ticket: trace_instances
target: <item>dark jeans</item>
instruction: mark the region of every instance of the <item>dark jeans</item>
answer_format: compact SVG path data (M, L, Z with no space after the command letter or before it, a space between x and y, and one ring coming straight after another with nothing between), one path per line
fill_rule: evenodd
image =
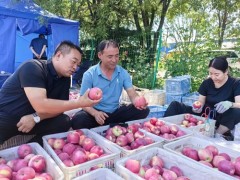
M135 108L136 107L131 104L127 106L126 105L120 106L115 112L111 113L107 113L109 117L106 119L104 125L107 125L111 123L122 123L128 121L142 119L146 118L148 115L150 110L148 108L144 110L139 110ZM95 118L86 112L82 110L81 110L74 115L72 119L72 128L75 129L81 129L85 128L89 129L100 126L96 121Z
M23 133L18 131L18 129L16 125L18 123L19 119L1 118L0 119L0 144L2 144L8 139L14 136L19 135L37 135L31 139L30 142L36 142L40 144L42 147L43 143L42 138L45 135L53 134L56 133L65 132L69 130L71 126L70 117L64 114L62 114L58 116L53 118L46 119L35 125L32 130L28 133Z
M230 109L223 113L222 114L216 113L216 115L214 118L216 121L216 127L220 126L218 125L223 125L227 127L228 129L232 130L235 126L237 124L240 122L240 109L236 108L230 108ZM198 114L199 113L195 113L192 111L192 107L176 101L173 101L169 106L165 113L164 117L166 117L180 114L189 113L196 115L201 116L205 109L205 107L204 107L202 112Z

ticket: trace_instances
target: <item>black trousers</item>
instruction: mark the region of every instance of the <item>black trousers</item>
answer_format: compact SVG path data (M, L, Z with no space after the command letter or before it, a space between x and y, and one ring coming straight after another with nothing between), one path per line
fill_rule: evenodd
M71 126L71 122L69 116L65 115L66 114L62 114L58 116L53 118L46 119L35 125L32 130L28 133L23 133L19 131L16 125L19 121L19 119L5 118L0 118L0 144L2 144L8 139L14 136L19 135L37 135L28 142L36 142L40 144L42 147L43 143L42 138L45 135L53 134L56 133L65 132L69 130Z
M128 121L142 119L146 118L148 115L150 110L148 108L144 110L138 110L134 105L130 104L131 105L123 105L118 108L115 112L111 113L107 113L109 117L106 119L104 125L107 125L111 123L122 123ZM81 129L85 128L89 129L100 126L96 121L95 118L88 113L82 110L81 110L74 115L72 119L72 128L75 129Z
M218 125L223 125L227 127L227 128L231 130L234 129L235 125L239 123L240 123L240 109L236 108L230 108L230 109L223 113L222 114L216 113L216 115L214 118L216 121L216 127L220 126ZM202 112L198 114L199 113L195 113L192 111L192 107L176 101L173 101L169 106L165 113L164 117L166 117L181 114L185 113L189 113L200 116L205 112L205 107L204 107Z

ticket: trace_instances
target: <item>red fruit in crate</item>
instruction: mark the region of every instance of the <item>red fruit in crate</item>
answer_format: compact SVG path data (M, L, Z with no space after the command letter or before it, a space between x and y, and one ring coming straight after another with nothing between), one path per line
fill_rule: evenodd
M145 174L145 171L143 167L140 167L140 169L138 175L143 178L144 178Z
M112 132L114 135L118 137L119 136L123 134L123 131L121 126L117 125L112 128Z
M45 173L40 174L39 177L42 177L46 180L53 180L53 176L52 178L51 174L45 172Z
M166 125L164 124L166 123L162 120L158 120L155 125L158 126Z
M137 97L135 100L135 106L138 107L145 107L147 103L145 97L141 96L142 97Z
M211 151L213 155L214 156L218 155L219 151L218 151L217 147L216 147L213 145L209 145L204 148L207 149Z
M98 100L102 98L102 90L100 88L96 87L92 88L91 88L89 92L88 97L92 100Z
M125 135L127 139L128 143L132 143L134 141L134 137L133 133L128 132L128 133L125 134Z
M76 129L78 130L74 130L80 135L78 136L84 135L84 132L80 129Z
M146 136L145 138L144 136L145 142L146 140L146 145L148 145L154 143L154 140L151 138Z
M240 176L240 161L236 161L234 165L235 165L235 174Z
M210 167L213 167L212 164L206 161L198 161L201 163L206 165Z
M99 157L100 156L95 153L89 153L87 156L89 161L90 160L91 160L99 158Z
M67 160L65 159L70 159L69 153L68 155L66 152L61 152L63 153L58 154L58 156L61 160L62 161Z
M116 139L116 136L112 135L108 134L110 135L107 135L104 137L110 141L115 143Z
M217 168L219 164L220 161L225 160L226 160L225 157L217 155L215 156L214 157L212 162L213 166Z
M33 168L35 171L36 172L41 173L45 171L46 167L46 160L44 156L40 155L37 155L33 156L30 160L28 164L28 166Z
M103 148L97 145L96 145L94 146L90 149L91 154L92 153L94 153L98 155L98 156L102 156L100 155L104 154L104 152Z
M170 133L170 129L168 125L162 125L160 128L161 134L168 133Z
M155 155L156 156L153 156L150 160L149 165L151 166L155 166L155 165L159 166L163 168L164 167L164 163L162 159L159 157Z
M155 168L150 168L146 170L145 175L145 179L151 179L149 178L154 177L154 179L160 179L160 178L156 176L160 176Z
M220 153L217 155L225 157L226 160L231 161L231 157L226 153Z
M141 166L139 161L132 159L128 159L125 163L125 167L129 170L134 173L138 173L140 169Z
M185 115L184 113L184 118L185 120L189 120L192 116L192 114L186 113Z
M0 164L6 164L7 162L4 158L0 157Z
M198 122L197 118L193 117L192 116L189 120L189 122L196 124Z
M23 167L27 167L28 166L28 162L26 160L22 159L18 159L13 166L13 171L16 172Z
M183 172L182 171L179 167L175 166L171 166L170 169L171 171L175 172L178 177L183 176Z
M66 154L71 155L76 148L76 145L75 145L71 143L68 143L64 145L62 151L63 152L68 153Z
M63 161L64 165L68 167L70 167L74 166L74 164L72 160L71 159L67 159Z
M81 147L84 140L87 136L85 135L81 135L79 141L79 145L81 145Z
M199 149L198 151L198 155L199 159L204 161L211 162L213 159L213 155L211 151L205 148L203 149Z
M18 157L22 159L27 155L32 153L33 152L32 147L28 144L22 144L24 145L20 145L17 150Z
M75 150L72 155L71 159L74 164L75 165L83 163L87 161L88 159L87 155L83 152L80 150Z
M30 167L25 167L21 168L18 172L17 170L16 176L16 180L26 180L34 178L36 174L34 169Z
M170 179L168 180L173 179L171 180L177 179L177 174L174 172L170 170L164 170L163 174L162 175L163 179L167 179L165 180Z
M0 167L0 176L11 179L12 175L12 170L9 166L5 164L1 164Z
M197 125L199 125L204 124L204 121L202 120L198 120Z
M153 125L155 125L158 120L156 117L152 117L151 119L150 117L150 123Z
M145 137L145 135L142 131L138 131L134 133L134 138L136 139L137 138L141 138Z
M89 151L92 147L96 145L94 139L90 138L89 138L88 137L84 139L82 145L82 147L85 149L83 150Z
M122 135L118 136L116 140L116 144L118 144L120 146L126 146L128 143L128 139L125 135Z
M67 135L67 142L74 144L78 144L80 139L79 133L75 131L71 132L70 131Z
M134 124L130 124L127 128L127 131L133 133L133 134L138 131L139 128L138 125Z
M169 128L170 128L170 132L174 135L176 135L179 130L179 128L175 125L170 125Z
M135 142L140 146L144 146L148 144L147 143L145 139L144 140L144 136L143 138L136 138Z
M194 107L192 108L198 109L202 107L202 105L200 101L195 101L192 106Z
M56 150L60 150L64 147L65 143L65 140L61 138L56 138L53 144L53 148Z
M50 146L53 147L54 142L56 138L49 138L47 141Z
M223 160L219 162L218 166L218 170L225 173L230 175L234 175L235 171L235 167L234 164L230 161L227 160Z
M176 137L180 137L186 135L186 133L184 131L180 130L179 130L176 135Z

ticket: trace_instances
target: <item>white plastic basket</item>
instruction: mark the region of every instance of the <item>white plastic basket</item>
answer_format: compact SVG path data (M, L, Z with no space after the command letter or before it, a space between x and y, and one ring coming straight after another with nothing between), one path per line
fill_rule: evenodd
M101 169L97 169L91 172L87 173L83 175L73 179L74 180L125 180L118 175L109 169L105 168L99 168Z
M163 145L163 139L151 133L144 131L141 129L138 130L142 131L145 135L146 136L152 138L154 141L154 143L141 147L138 148L133 150L128 150L121 147L115 143L112 142L108 140L107 141L116 147L121 151L120 156L120 157L124 157L129 155L134 154L137 152L142 151L146 149L148 149L152 147L162 147ZM99 135L101 135L102 138L107 139L103 137L104 133L110 126L108 125L106 126L102 126L95 128L93 128L90 130Z
M210 126L209 132L205 131L205 124L203 124L195 126L188 127L187 129L191 130L195 133L193 134L197 134L199 133L206 136L210 137L214 137L215 127L216 120L209 120ZM171 116L163 118L161 119L163 120L180 126L182 121L184 118L184 114L180 114L180 115ZM198 116L194 115L192 116L196 118L199 120L201 120L205 121L205 118L203 117Z
M213 142L202 139L195 137L191 136L183 139L166 144L163 146L164 148L165 149L182 157L188 159L192 162L196 164L198 164L207 168L210 170L211 170L223 177L228 180L232 179L236 179L235 178L220 171L216 170L214 171L214 168L207 166L186 156L181 153L182 149L185 147L189 147L193 148L197 150L203 148L204 148L209 145L213 145L218 148L220 154L221 153L227 153L232 159L239 157L239 152L233 150L228 148L226 148L217 144L214 144Z
M47 166L46 167L46 172L48 172L54 178L52 179L58 180L62 180L64 179L64 175L63 173L54 161L41 146L37 143L28 143L32 148L33 149L33 153L36 154L41 155L45 157ZM17 147L14 147L0 151L0 157L2 157L8 161L14 159L18 158L17 151L17 150L19 146L15 146Z
M184 131L186 134L182 136L174 138L175 139L167 139L153 134L153 135L158 137L162 139L163 141L164 139L164 144L167 143L178 140L179 139L187 137L193 135L193 132L192 131L187 129L188 128L184 128L180 126L178 126L180 130ZM145 122L150 120L150 118L145 118L147 119L143 119L131 121L125 122L129 124L137 123L141 123L141 124ZM165 120L165 124L167 125L171 125L175 123L166 122ZM162 120L164 118L158 118ZM148 131L142 130L145 132L146 132ZM151 135L152 133L149 132Z
M101 157L98 158L72 167L67 167L60 159L54 151L50 146L47 141L50 138L66 138L68 133L72 131L62 133L54 134L43 136L43 142L44 148L51 156L56 162L63 172L64 174L64 178L65 180L69 180L82 175L86 173L90 172L90 169L95 166L100 165L103 167L110 168L114 168L114 164L116 160L120 158L120 152L117 148L113 146L106 140L102 138L98 135L94 133L87 129L81 129L87 137L93 138L94 139L96 144L100 145L107 154L109 154L109 155Z
M214 173L213 171L203 166L193 163L187 159L165 150L160 148L152 148L145 151L143 151L138 153L119 160L116 163L116 173L120 175L122 177L127 180L142 180L143 178L133 173L126 168L124 167L127 160L131 158L132 159L139 160L141 165L148 164L151 158L155 155L156 155L162 158L164 162L164 167L168 169L172 166L176 166L180 168L185 176L191 179L192 180L226 180L226 178Z

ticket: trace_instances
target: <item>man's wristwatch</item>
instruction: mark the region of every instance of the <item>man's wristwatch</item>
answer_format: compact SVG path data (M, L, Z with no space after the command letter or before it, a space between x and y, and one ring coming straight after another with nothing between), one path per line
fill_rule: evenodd
M37 113L33 113L32 116L33 114L33 118L35 122L35 123L39 123L40 122L40 118Z

